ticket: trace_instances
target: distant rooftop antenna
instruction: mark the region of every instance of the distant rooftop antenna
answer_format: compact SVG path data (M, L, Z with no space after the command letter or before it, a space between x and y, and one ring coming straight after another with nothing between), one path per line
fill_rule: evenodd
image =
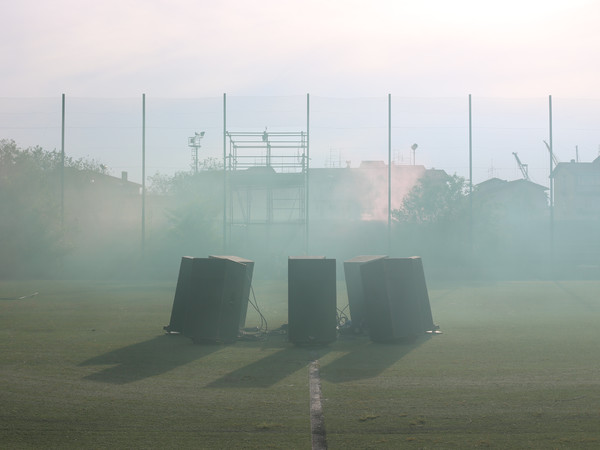
M497 177L498 171L499 170L494 167L493 159L492 158L490 167L488 170L488 176L489 178L493 178Z
M405 163L404 156L399 150L395 150L397 151L394 151L394 163L397 165L403 164ZM410 160L410 155L409 158Z
M336 168L336 167L341 168L342 160L342 153L341 149L337 149L333 148L330 147L329 152L329 156L325 163L325 167Z

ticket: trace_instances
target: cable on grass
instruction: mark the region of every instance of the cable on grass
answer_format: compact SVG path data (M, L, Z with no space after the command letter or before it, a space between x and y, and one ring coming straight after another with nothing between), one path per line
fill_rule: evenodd
M337 325L337 331L342 335L362 335L367 331L364 323L353 322L347 314L347 310L349 307L348 303L343 309L337 309L336 313Z
M260 318L260 324L258 327L246 328L240 330L239 340L252 340L263 339L268 333L268 324L266 319L260 310L252 285L250 285L250 288L252 296L248 300L248 302L254 309L258 314Z
M340 310L339 308L336 308L336 315L337 325L338 329L347 326L350 322L350 320L346 313L346 308L347 310L348 306L347 304L345 307Z

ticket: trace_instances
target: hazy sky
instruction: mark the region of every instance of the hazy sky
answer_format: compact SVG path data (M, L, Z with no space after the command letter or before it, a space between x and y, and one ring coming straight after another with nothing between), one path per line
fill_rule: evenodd
M224 92L231 98L293 98L288 103L261 105L236 113L236 100L229 105L228 127L261 130L266 126L305 129L305 94L311 93L311 152L313 166L325 166L329 157L358 166L361 160L387 159L387 95L394 97L393 151L404 163L411 160L411 144L419 143L418 163L468 177L467 100L470 93L474 100L474 182L493 176L509 179L522 177L511 152L518 152L535 182L548 185L548 154L542 140L548 140L548 95L555 97L555 150L563 162L576 157L576 145L582 161L592 161L600 152L600 0L267 0L257 1L227 0L53 0L2 1L1 5L0 50L0 138L14 138L21 146L40 145L47 149L60 148L60 95L67 95L67 153L75 157L87 156L105 162L116 176L125 169L140 181L140 99L146 93L149 107L148 174L189 170L190 156L186 138L199 129L207 131L201 156L221 157L223 148L221 98ZM363 99L346 103L326 103L318 99ZM256 109L276 111L270 116L257 116ZM110 103L105 99L126 99L125 104ZM184 100L203 100L198 104L180 102Z
M72 96L127 97L143 94L158 97L214 96L225 92L235 95L291 95L308 93L327 96L377 96L389 93L399 96L452 96L531 97L553 95L574 98L600 98L600 2L596 0L360 0L262 0L258 1L226 0L118 0L89 1L85 0L22 0L2 1L0 97L24 97L53 96L62 93Z

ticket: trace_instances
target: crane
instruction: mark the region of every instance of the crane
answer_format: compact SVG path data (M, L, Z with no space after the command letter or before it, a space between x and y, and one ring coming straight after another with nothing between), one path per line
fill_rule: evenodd
M552 157L552 160L555 166L559 163L558 158L557 158L555 153L551 150L550 146L545 140L543 141L546 146Z
M528 173L528 165L522 163L516 152L512 152L515 158L523 176L523 179L530 181L530 179Z

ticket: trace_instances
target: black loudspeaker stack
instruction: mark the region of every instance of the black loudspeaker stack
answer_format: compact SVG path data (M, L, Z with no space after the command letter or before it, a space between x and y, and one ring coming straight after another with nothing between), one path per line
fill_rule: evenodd
M383 255L367 255L363 256L358 256L344 262L344 271L346 282L348 301L352 324L352 328L357 331L366 329L367 325L367 301L365 298L365 291L361 271L362 265L388 257Z
M410 257L412 264L411 264L414 295L418 298L420 316L421 318L421 330L427 332L433 332L438 328L434 323L428 293L422 260L420 257Z
M172 307L171 316L169 325L164 327L165 330L170 333L179 333L183 334L184 330L184 322L187 314L187 310L190 299L192 296L192 282L193 260L196 258L185 256L181 260L180 266L174 299Z
M289 257L288 262L288 338L291 343L302 345L312 345L325 344L335 341L337 337L336 299L336 260L323 257Z
M248 274L248 266L230 257L196 258L191 257L183 257L181 262L177 285L172 310L170 324L164 329L171 333L180 333L191 338L195 342L234 342L238 336L242 314L242 306L247 304L247 296L244 303L244 291Z
M419 335L436 328L433 322L421 257L403 258L371 257L362 257L362 261L356 259L348 261L359 268L350 272L350 278L346 278L350 302L350 292L357 290L362 296L355 296L360 300L358 309L359 315L363 314L371 339L376 342L389 342L414 339ZM351 316L354 323L354 311L350 303L350 309Z
M254 268L254 261L243 258L236 256L218 256L212 255L208 258L215 258L228 259L242 264L246 267L246 272L243 287L242 300L240 317L239 328L242 329L245 327L246 318L247 314L248 304L251 292L252 280Z

